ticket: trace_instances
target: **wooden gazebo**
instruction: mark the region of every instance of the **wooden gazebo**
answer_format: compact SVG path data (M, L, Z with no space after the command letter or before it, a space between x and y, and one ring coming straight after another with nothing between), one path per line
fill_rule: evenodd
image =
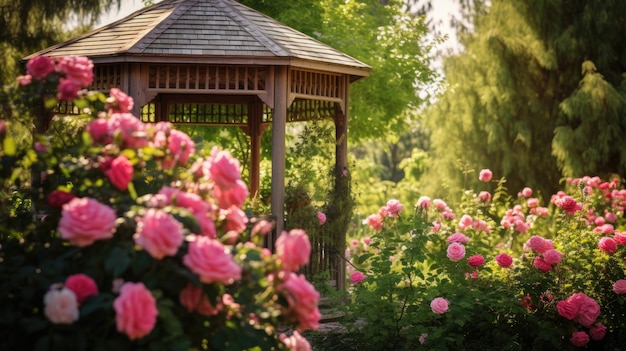
M134 113L145 121L169 121L176 124L223 125L240 126L250 136L250 195L257 195L259 187L260 138L267 125L272 125L272 158L271 203L272 215L276 218L277 234L283 229L285 189L285 126L287 122L327 118L334 119L337 139L336 162L340 169L347 167L347 135L349 88L350 83L367 76L370 70L369 66L349 56L233 0L165 0L111 24L38 52L26 58L41 55L53 56L82 55L90 57L95 64L93 90L107 91L113 87L119 87L135 99Z

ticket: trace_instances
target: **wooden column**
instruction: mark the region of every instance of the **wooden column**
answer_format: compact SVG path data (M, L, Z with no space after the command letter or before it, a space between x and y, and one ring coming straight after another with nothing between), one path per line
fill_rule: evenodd
M343 174L347 174L348 170L348 121L349 115L348 111L349 101L349 77L346 76L341 87L343 91L343 108L338 108L335 119L336 137L336 173L335 187L337 182L342 180ZM337 272L336 285L336 289L340 291L345 290L346 274L346 265L342 257L337 257L335 261ZM334 241L335 247L340 255L344 254L346 247L346 232L338 233Z
M273 246L277 235L281 233L284 228L284 211L285 189L285 144L288 91L288 72L287 67L282 66L274 67L274 105L272 119L272 169L271 190L272 194L271 201L271 211L273 216L276 220L275 232L268 236L268 247L273 250Z

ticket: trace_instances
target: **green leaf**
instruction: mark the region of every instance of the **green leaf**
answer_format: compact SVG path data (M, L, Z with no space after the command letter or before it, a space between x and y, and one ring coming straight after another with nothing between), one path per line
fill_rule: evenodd
M362 255L359 257L357 262L360 264L361 264L374 255L373 253L369 253Z
M109 256L105 262L105 267L106 271L110 273L115 277L121 276L124 271L128 268L132 261L128 250L120 247L115 247L111 252Z
M3 149L4 153L8 156L14 156L16 153L16 145L14 139L9 136L8 136L4 138L3 143Z

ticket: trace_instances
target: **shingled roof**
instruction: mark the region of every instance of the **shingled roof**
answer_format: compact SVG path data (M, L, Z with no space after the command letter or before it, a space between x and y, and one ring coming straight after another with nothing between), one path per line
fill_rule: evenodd
M166 0L140 10L120 20L81 36L40 51L26 58L38 55L58 56L75 55L89 56L95 62L133 62L157 60L161 62L224 62L225 57L233 63L238 61L250 63L251 57L258 64L290 65L294 66L305 65L304 62L321 64L326 69L336 66L342 67L340 71L358 76L367 76L370 70L369 66L335 49L233 0Z

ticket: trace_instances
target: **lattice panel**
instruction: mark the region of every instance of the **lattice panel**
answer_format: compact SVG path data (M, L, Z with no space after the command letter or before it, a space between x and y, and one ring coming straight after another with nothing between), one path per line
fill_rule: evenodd
M290 89L292 93L313 96L331 98L340 98L339 94L342 76L309 71L296 70L292 70L290 74L291 80Z
M336 115L336 103L331 101L310 100L302 99L296 99L289 108L287 115L287 122L294 122L332 118Z
M100 64L94 66L94 80L90 89L95 90L103 91L107 91L114 87L118 87L118 88L122 86L122 80L121 73L122 69L121 65L117 64Z
M70 102L66 101L59 101L55 108L54 107L54 112L55 114L64 115L79 115L80 113L79 108L74 105Z
M149 66L149 83L148 87L152 89L172 89L187 90L210 91L220 90L235 91L265 91L267 68L263 67L216 66L206 65L165 65L153 66Z

